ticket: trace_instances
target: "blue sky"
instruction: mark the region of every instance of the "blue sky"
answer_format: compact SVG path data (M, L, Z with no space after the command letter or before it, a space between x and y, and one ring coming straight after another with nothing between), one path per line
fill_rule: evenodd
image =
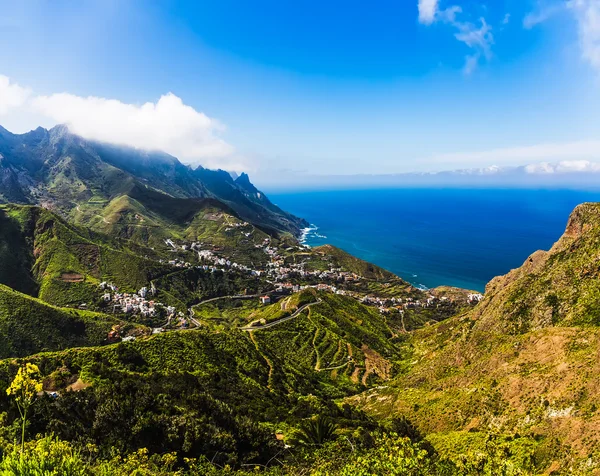
M535 0L474 2L465 0L329 1L112 1L10 1L0 0L0 76L0 124L16 132L66 121L79 134L141 147L165 149L187 162L248 171L266 183L284 175L325 174L393 173L564 160L600 160L600 0L545 1Z

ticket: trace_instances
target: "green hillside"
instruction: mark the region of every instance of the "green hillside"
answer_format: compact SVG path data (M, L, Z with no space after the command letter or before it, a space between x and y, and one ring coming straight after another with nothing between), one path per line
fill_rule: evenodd
M48 130L40 128L25 134L12 134L5 129L0 129L0 200L35 205L50 205L65 215L80 211L87 212L88 205L102 206L120 198L137 200L153 212L178 219L205 200L211 201L218 207L228 208L233 214L258 227L262 227L272 234L289 233L298 236L302 227L309 226L304 220L281 210L251 184L247 175L243 174L235 180L226 172L209 170L199 167L195 170L183 164L176 158L161 152L149 152L138 149L90 141L71 133L67 126L60 125ZM153 199L152 194L164 198L158 201Z
M104 234L121 238L143 246L162 248L166 239L175 239L189 243L199 242L222 249L224 253L241 263L248 264L252 262L260 263L265 261L265 256L254 247L270 237L261 228L244 221L228 206L214 199L186 199L176 198L142 187L136 186L126 195L122 195L108 202L89 202L80 205L71 211L70 216L74 222Z
M600 235L600 205L596 203L586 203L577 207L570 216L565 233L549 252L539 251L531 255L522 266L504 276L493 279L488 285L485 293L491 297L485 300L480 309L480 314L503 325L508 332L521 333L554 325L567 326L600 326Z
M5 286L0 284L0 358L26 356L43 351L64 349L72 347L89 346L96 346L106 343L107 335L113 326L124 323L105 315L84 311L68 309L63 309L45 304L39 300L17 292Z
M335 267L340 267L364 277L370 279L383 281L398 278L392 273L377 266L355 257L348 253L338 248L328 245L322 245L313 249L316 254L321 256Z
M150 248L142 248L132 243L113 239L70 224L51 212L37 207L6 205L0 207L0 220L3 225L0 232L0 252L4 257L0 262L0 282L18 290L39 298L49 303L64 306L90 302L98 298L98 284L102 281L109 281L130 290L136 290L148 284L152 278L168 272L167 268L158 262L158 255Z
M519 268L489 283L484 301L473 310L439 324L416 331L407 338L400 350L404 358L402 374L384 388L374 389L350 400L372 415L384 419L402 415L414 421L435 447L447 455L455 455L470 447L484 451L489 432L498 433L509 449L509 455L524 468L534 474L552 470L559 474L593 474L600 457L600 406L598 354L600 339L596 308L599 301L597 268L594 264L600 256L600 204L585 204L578 207L570 217L565 234L549 252L536 252Z
M396 352L388 340L390 334L384 322L367 308L350 299L319 295L322 301L297 318L265 330L220 332L207 329L173 332L101 348L73 349L31 357L26 360L38 364L45 377L45 389L60 392L60 399L40 401L31 431L42 432L52 431L61 438L97 444L105 452L114 444L125 452L147 447L151 452L177 451L182 456L206 456L218 464L265 463L282 449L282 443L275 438L276 431L290 438L295 428L305 419L320 414L333 418L342 430L351 434L359 427L375 429L377 424L354 410L336 405L332 400L356 393L367 382L381 382L390 377ZM0 367L0 380L7 380L16 367L13 361L4 361ZM65 391L67 387L79 379L86 384L76 392ZM7 408L8 401L5 395L0 395L0 409Z

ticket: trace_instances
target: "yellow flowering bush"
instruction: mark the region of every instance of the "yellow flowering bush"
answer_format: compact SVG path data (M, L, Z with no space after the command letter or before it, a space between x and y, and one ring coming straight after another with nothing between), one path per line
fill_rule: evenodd
M39 369L36 364L26 363L26 365L19 368L17 374L11 384L6 391L8 396L13 396L18 408L22 422L21 451L24 451L26 420L27 422L27 413L31 405L33 404L38 393L42 392L43 388Z

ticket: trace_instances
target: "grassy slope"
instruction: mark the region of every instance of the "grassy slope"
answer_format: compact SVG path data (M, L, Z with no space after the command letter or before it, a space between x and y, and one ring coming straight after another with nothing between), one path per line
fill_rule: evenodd
M0 282L8 286L28 294L37 295L39 285L33 278L30 271L32 269L34 261L31 240L27 240L27 233L23 233L23 229L20 222L14 219L7 212L11 210L4 208L0 208Z
M156 257L152 250L109 238L69 224L46 210L35 207L8 205L0 208L0 218L4 223L0 236L0 253L4 252L9 258L0 261L0 282L56 305L69 305L92 301L98 294L97 284L103 280L111 281L124 288L134 290L147 285L152 278L168 271L154 260L144 258ZM75 275L77 279L69 281L65 275Z
M376 376L374 368L388 369L396 355L393 347L387 340L390 334L385 324L376 313L354 301L334 295L322 296L324 303L311 308L311 312L273 328L250 333L237 330L223 332L206 329L166 333L121 344L95 348L79 348L31 356L26 359L37 363L46 377L46 388L60 391L62 396L55 401L38 403L34 432L53 431L62 438L90 441L106 448L111 445L128 448L148 447L150 451L164 453L167 444L187 455L205 454L222 465L236 451L243 457L271 458L267 445L276 445L275 430L288 434L302 419L321 412L330 415L343 427L364 423L348 421L354 411L337 408L332 399L351 395L363 388L360 380L352 377L354 368L372 366L371 373L364 378L370 383L384 380ZM0 381L8 381L18 365L13 361L0 361ZM65 386L79 378L92 386L80 392L65 392ZM234 443L250 438L257 442L259 429L266 439L256 443L258 452L248 445ZM353 357L346 368L326 370L326 364L346 363L349 351ZM7 397L0 393L0 411L8 407Z
M402 281L392 273L377 266L355 257L348 253L340 249L330 245L322 245L313 249L314 253L321 254L328 259L326 260L336 267L341 267L348 271L364 277L370 279L381 281L386 281L396 279ZM407 285L409 283L403 283Z
M566 471L571 461L583 461L589 456L599 462L600 434L600 388L598 354L600 350L600 330L597 326L598 284L596 263L600 254L600 204L584 204L573 212L565 234L549 252L537 252L520 268L490 282L484 302L472 311L439 324L416 331L404 344L404 373L386 388L373 390L353 399L361 407L382 418L403 414L414 420L442 450L457 453L468 443L485 445L485 433L496 430L510 436L517 457L532 459L535 472L552 466Z
M106 203L87 202L71 212L71 217L75 222L102 233L123 238L142 245L157 247L164 246L164 241L168 238L190 242L196 241L220 247L231 257L242 264L261 263L265 261L264 253L257 251L254 245L262 243L268 235L259 229L249 224L241 228L233 228L233 223L242 223L233 210L223 204L211 199L176 199L160 193L137 186L127 195L122 195ZM248 232L250 236L243 235Z
M268 329L247 332L231 329L227 332L205 328L197 330L172 332L152 337L139 339L132 343L124 344L141 353L144 363L138 371L184 371L197 373L221 387L215 376L226 381L238 380L245 392L257 392L261 395L272 393L278 395L293 391L313 392L320 395L334 393L338 397L357 391L362 383L350 378L354 369L359 367L364 370L367 359L377 356L390 373L393 363L399 356L389 340L391 334L385 323L377 313L351 299L326 293L299 296L297 305L315 301L318 295L323 303L317 304L294 319ZM114 357L116 345L99 348L65 350L50 357L57 362L66 360L73 363L73 372L83 372L87 381L100 383L98 372L111 372L126 368ZM221 399L233 399L240 404L245 399L247 405L253 405L252 396L237 395L224 387L218 393ZM85 364L96 360L98 354L105 355L108 366L101 369ZM330 365L348 363L348 368L335 371L323 371ZM387 376L378 377L374 369L370 372L373 381L382 380ZM349 364L348 354L353 356Z
M266 360L277 366L292 379L313 378L318 375L327 376L338 386L354 390L365 384L386 380L392 375L395 361L400 357L391 341L392 333L381 315L374 309L363 305L351 298L324 292L307 290L282 299L279 303L258 307L256 299L250 302L242 301L238 308L221 302L222 310L217 307L218 301L196 307L196 317L209 326L221 329L244 325L250 322L270 323L291 315L304 304L320 302L307 308L295 318L266 329L253 331L253 341Z
M0 284L0 358L24 356L47 350L56 350L80 346L96 346L104 343L108 332L112 326L120 322L105 315L89 312L63 309L48 305L39 300L12 290Z

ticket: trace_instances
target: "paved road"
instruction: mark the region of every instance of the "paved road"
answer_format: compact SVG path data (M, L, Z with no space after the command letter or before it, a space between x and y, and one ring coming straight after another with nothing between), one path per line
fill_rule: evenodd
M250 326L240 327L241 330L249 332L268 328L273 327L277 325L292 319L296 317L306 309L311 306L319 304L323 301L319 298L316 302L306 304L302 306L289 316L283 318L276 321L259 326Z

